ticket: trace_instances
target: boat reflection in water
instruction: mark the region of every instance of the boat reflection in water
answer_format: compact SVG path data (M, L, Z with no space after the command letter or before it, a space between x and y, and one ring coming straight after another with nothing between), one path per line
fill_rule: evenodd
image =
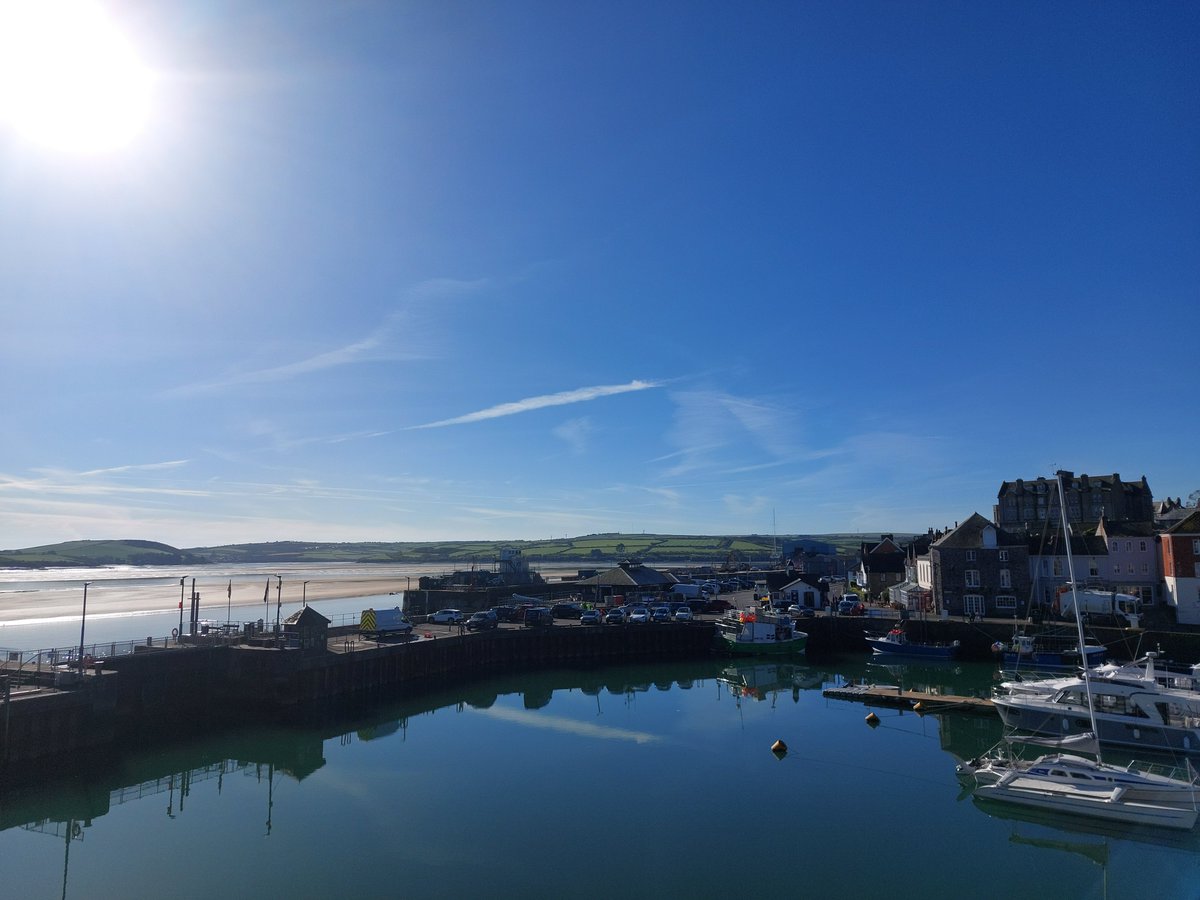
M717 679L727 685L731 694L738 698L746 698L762 701L769 699L773 702L780 693L790 693L794 702L798 702L801 690L819 690L830 677L825 673L804 665L785 662L770 662L761 660L743 659L726 664Z

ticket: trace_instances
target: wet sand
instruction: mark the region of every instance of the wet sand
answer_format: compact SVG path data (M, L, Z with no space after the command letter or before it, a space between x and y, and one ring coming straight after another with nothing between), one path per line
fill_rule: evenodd
M110 587L99 581L87 590L87 611L89 616L164 612L178 609L180 595L178 587L158 585ZM281 598L283 604L342 599L404 591L410 580L404 577L392 575L373 578L359 575L348 579L328 578L310 580L306 588L299 582L283 582ZM69 589L37 590L9 593L0 596L0 623L14 624L80 615L83 599L82 587ZM227 595L227 585L197 585L202 609L222 608L227 604L234 608L263 605L265 581L254 584L234 584L231 597ZM280 598L273 580L268 599L273 606ZM184 609L188 609L190 600L184 595Z

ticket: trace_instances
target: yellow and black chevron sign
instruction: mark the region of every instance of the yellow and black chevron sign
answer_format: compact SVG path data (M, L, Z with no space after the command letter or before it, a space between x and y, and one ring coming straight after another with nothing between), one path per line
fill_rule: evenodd
M376 615L373 609L363 610L361 615L360 626L360 632L372 632L376 630Z

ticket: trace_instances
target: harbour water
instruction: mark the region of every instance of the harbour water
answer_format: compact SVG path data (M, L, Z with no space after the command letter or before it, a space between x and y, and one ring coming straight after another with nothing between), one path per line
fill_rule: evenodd
M955 761L986 749L1001 736L997 718L876 710L881 724L868 728L865 706L823 698L823 685L862 680L962 693L986 691L995 675L990 665L873 665L861 656L796 664L717 661L509 675L407 699L383 698L310 725L253 727L123 751L77 772L5 787L0 794L0 871L5 895L30 898L142 896L437 897L719 897L768 896L932 898L1200 898L1200 838L1140 828L1087 827L1081 819L1019 818L1001 808L984 808L965 794L954 776ZM789 747L782 759L770 751L777 739Z

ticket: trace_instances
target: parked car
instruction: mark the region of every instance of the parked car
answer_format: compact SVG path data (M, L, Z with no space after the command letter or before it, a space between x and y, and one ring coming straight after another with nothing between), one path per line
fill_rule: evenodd
M582 611L581 607L578 603L562 602L554 604L551 608L551 613L555 619L578 619Z
M676 622L690 622L694 619L692 611L688 606L684 605L675 610L673 617Z
M529 607L524 610L523 625L531 627L540 626L552 626L554 623L554 618L549 608L543 607Z
M724 600L714 598L709 601L705 610L710 613L721 613L734 608L732 604Z
M436 624L458 624L465 621L464 613L460 610L456 609L442 609L429 616L429 622Z
M601 617L599 611L592 609L584 611L579 618L580 625L601 625Z
M606 614L604 618L605 624L626 624L626 615L623 608L618 607L610 610Z
M669 607L665 606L655 607L651 612L650 617L652 622L661 623L670 622L671 618L671 611Z
M516 607L509 605L500 605L492 608L492 612L496 614L497 619L502 622L511 622L515 620L516 612Z
M467 630L484 630L493 629L498 627L498 619L493 610L490 610L473 613L466 622L465 626Z
M641 606L636 606L629 609L627 619L630 624L647 624L650 620L650 614L648 608Z
M813 609L809 607L797 605L793 605L788 608L788 613L793 616L809 618L813 617L815 614Z
M865 609L860 601L855 597L846 597L839 601L837 610L839 615L860 616L865 615Z

